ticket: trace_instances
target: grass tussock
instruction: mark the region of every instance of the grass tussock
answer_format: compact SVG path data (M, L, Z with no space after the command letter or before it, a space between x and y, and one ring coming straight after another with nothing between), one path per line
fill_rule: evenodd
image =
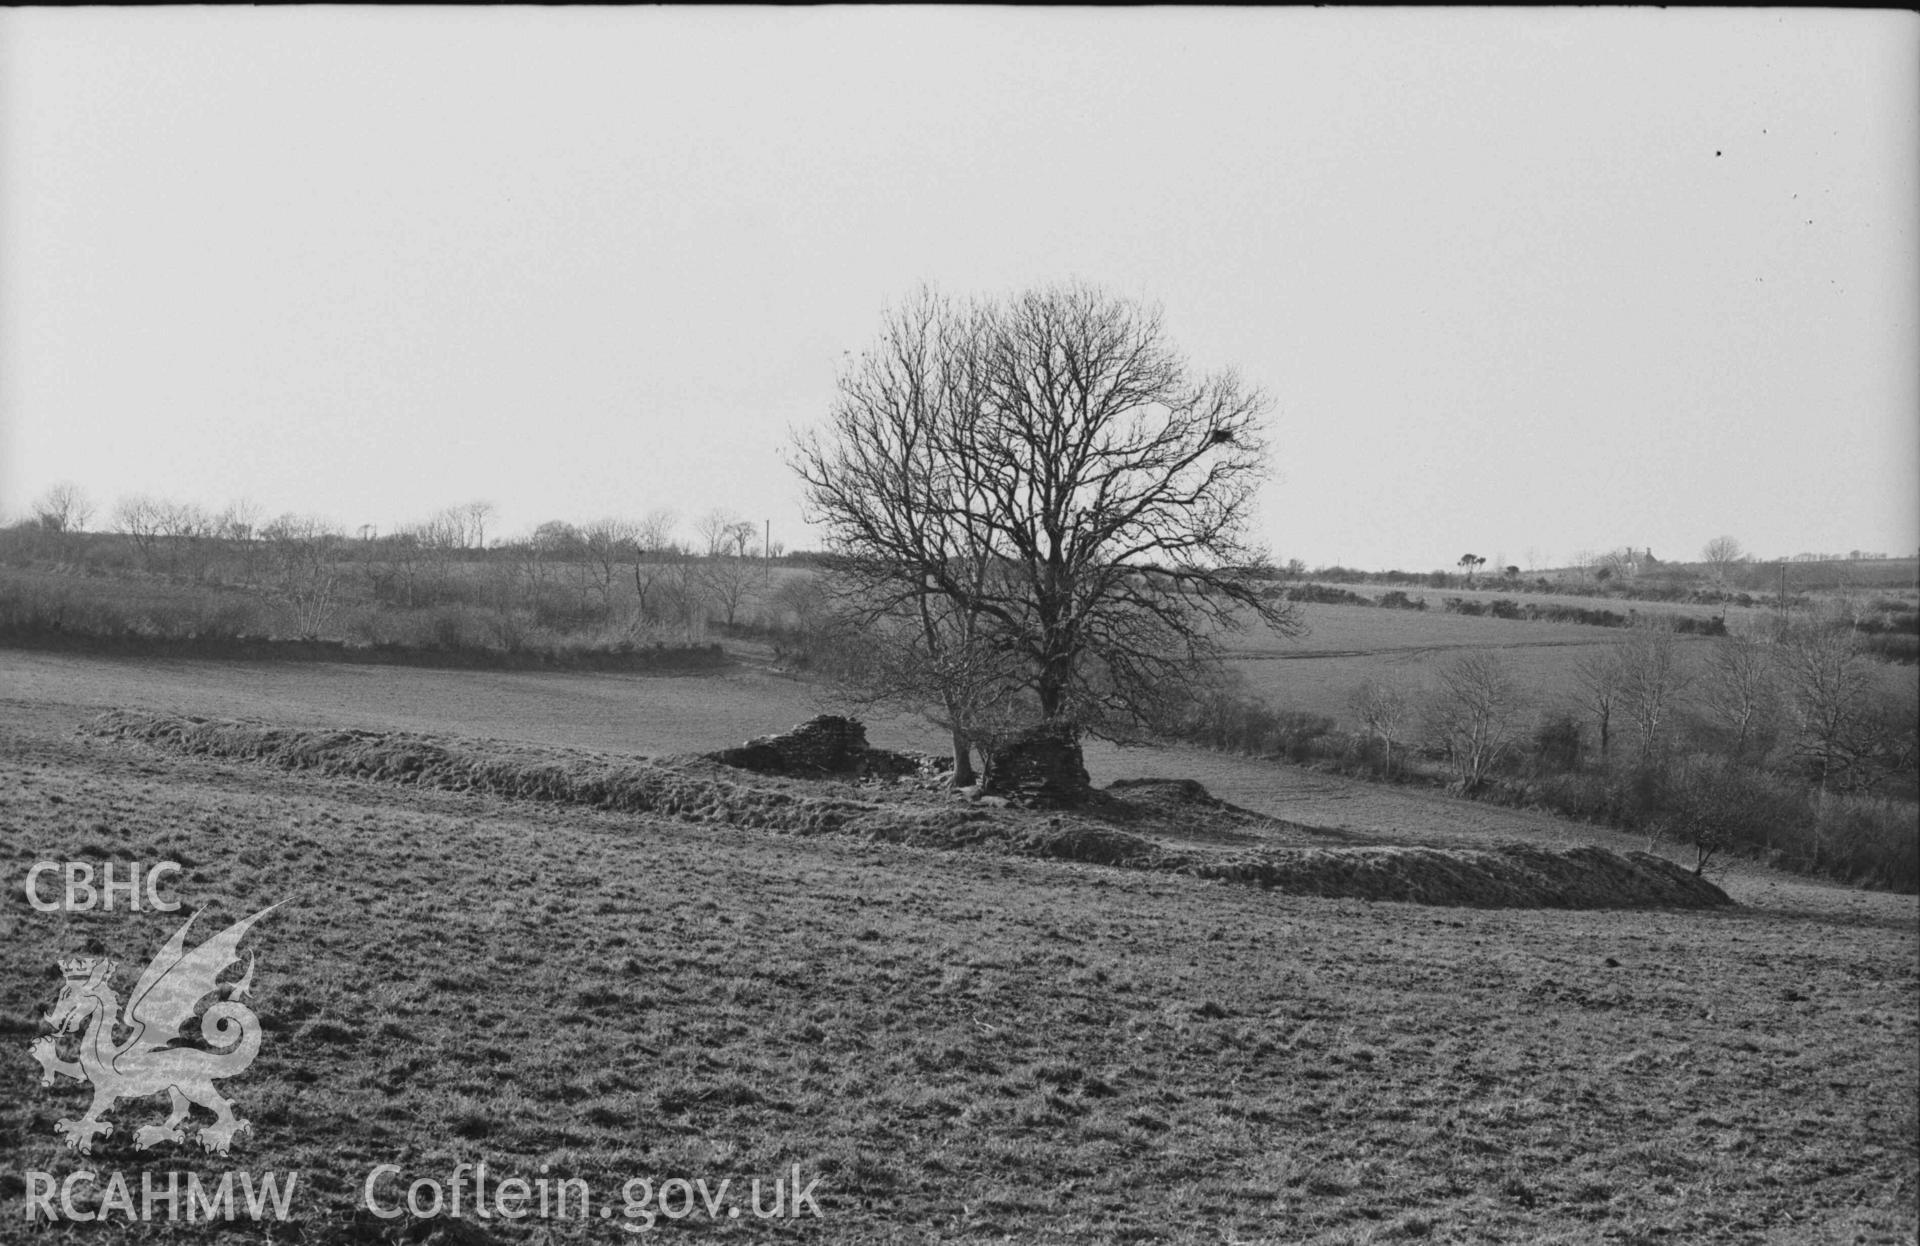
M802 835L836 834L919 847L982 850L1095 865L1183 874L1302 895L1486 908L1702 908L1731 903L1718 887L1656 856L1586 847L1557 851L1522 845L1475 849L1399 846L1211 851L1191 848L1193 824L1214 821L1240 826L1258 820L1211 797L1196 782L1116 783L1083 814L1056 815L963 803L916 783L849 785L766 779L744 783L719 764L696 758L651 760L432 738L408 733L286 728L263 724L116 709L92 719L84 730L95 736L136 740L180 753L256 762L346 778L395 783Z

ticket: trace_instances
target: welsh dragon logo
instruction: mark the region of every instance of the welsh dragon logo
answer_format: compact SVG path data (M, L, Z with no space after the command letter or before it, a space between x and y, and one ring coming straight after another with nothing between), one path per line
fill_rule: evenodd
M167 1091L172 1111L163 1125L146 1125L134 1133L138 1149L185 1140L181 1127L195 1103L214 1112L218 1120L198 1130L199 1141L209 1153L228 1155L235 1135L251 1127L214 1086L215 1079L231 1078L248 1068L260 1050L261 1028L256 1014L241 1002L252 986L252 956L244 977L228 989L216 986L216 977L238 960L237 945L253 924L278 904L235 923L189 952L184 950L186 936L199 912L189 917L140 976L123 1011L109 983L116 963L99 957L60 961L66 985L45 1020L53 1032L36 1040L28 1050L43 1069L42 1086L53 1085L56 1074L94 1085L93 1104L78 1121L64 1117L54 1126L70 1150L90 1154L95 1137L109 1134L114 1126L102 1116L121 1098L137 1099ZM226 996L208 1007L200 1019L200 1034L216 1051L173 1045L203 999L219 990ZM59 1057L59 1040L82 1029L76 1062ZM116 1016L128 1036L115 1043Z

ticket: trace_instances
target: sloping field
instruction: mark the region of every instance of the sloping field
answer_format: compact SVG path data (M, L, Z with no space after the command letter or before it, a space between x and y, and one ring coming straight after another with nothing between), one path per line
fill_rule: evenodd
M1304 636L1288 640L1263 630L1248 630L1232 637L1227 648L1237 657L1298 658L1357 653L1408 652L1434 648L1496 648L1581 645L1617 638L1618 630L1571 623L1535 622L1446 613L1439 609L1439 594L1429 595L1432 608L1424 612L1342 604L1303 603L1295 606L1308 629Z
M1393 679L1412 689L1431 682L1437 669L1464 651L1496 651L1539 709L1571 708L1577 688L1576 665L1587 653L1620 640L1620 629L1448 614L1438 611L1440 597L1463 593L1426 593L1433 607L1425 612L1347 605L1303 604L1300 608L1309 633L1293 641L1251 631L1231 639L1232 667L1245 679L1247 690L1277 708L1328 716L1345 730L1357 725L1347 699L1365 679ZM1613 602L1597 606L1623 613L1634 604L1644 612L1671 613L1664 605ZM1695 651L1711 643L1707 637L1681 636L1680 647Z
M1713 911L1475 910L1309 898L1185 876L761 831L282 769L72 733L89 708L15 700L0 723L0 868L17 881L35 860L181 862L172 887L203 933L277 903L246 941L263 1042L255 1065L221 1085L250 1125L224 1159L172 1143L136 1150L131 1133L165 1115L164 1099L122 1100L90 1156L68 1153L54 1127L87 1107L77 1082L43 1088L24 1049L62 984L54 961L80 953L115 956L123 994L185 913L34 911L11 885L0 952L0 1126L20 1149L0 1180L0 1224L24 1226L28 1177L60 1183L82 1168L141 1193L143 1177L296 1174L288 1225L242 1226L245 1236L317 1242L633 1240L616 1225L741 1240L863 1242L1908 1241L1916 1228L1920 917L1912 900L1775 880L1770 901ZM469 1167L484 1161L495 1200L506 1180L577 1182L568 1218L477 1219ZM238 1240L197 1223L138 1224L79 1182L74 1209L107 1212L88 1242ZM462 1219L415 1217L404 1205L412 1182L465 1189Z
M715 675L681 676L442 670L372 665L109 659L0 649L0 698L98 709L127 708L217 716L268 718L289 726L324 726L501 736L532 743L600 748L650 755L706 750L805 719L829 705L811 685L748 668ZM876 743L938 747L938 735L915 719L877 720L869 727Z

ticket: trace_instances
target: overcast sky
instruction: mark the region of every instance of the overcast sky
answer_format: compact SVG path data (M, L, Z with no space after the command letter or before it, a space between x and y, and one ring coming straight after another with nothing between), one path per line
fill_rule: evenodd
M0 511L11 519L56 481L77 481L102 507L137 492L218 505L234 498L386 530L472 498L494 501L506 534L545 520L726 508L811 545L782 451L790 430L823 415L842 362L872 341L885 308L925 280L954 295L997 294L1068 276L1163 305L1172 337L1200 367L1230 366L1271 394L1276 476L1257 522L1275 556L1370 567L1449 566L1465 551L1530 566L1627 543L1684 559L1724 532L1764 555L1861 549L1911 555L1920 541L1920 19L1907 12L1770 11L312 9L0 10Z

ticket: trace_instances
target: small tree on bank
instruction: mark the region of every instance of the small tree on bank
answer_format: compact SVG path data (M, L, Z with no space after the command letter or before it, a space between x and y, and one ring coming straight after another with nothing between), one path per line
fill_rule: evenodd
M1872 709L1873 677L1856 635L1846 628L1815 620L1786 629L1777 648L1786 690L1786 699L1794 734L1795 751L1805 769L1807 780L1822 792L1864 785L1871 773L1864 764L1876 745Z
M1430 737L1445 749L1464 795L1477 795L1514 744L1514 722L1524 703L1520 690L1501 659L1491 651L1471 650L1440 669L1427 703L1426 724Z
M1405 691L1395 682L1366 679L1350 696L1349 705L1364 730L1382 742L1383 750L1382 771L1385 778L1392 779L1393 744L1403 734L1411 709L1411 703Z
M798 438L794 461L813 520L823 524L850 607L864 619L923 616L927 653L937 658L958 643L1010 656L1011 665L963 661L949 665L1011 673L1045 724L1120 738L1163 717L1194 669L1218 663L1218 634L1255 620L1283 634L1298 630L1293 613L1243 570L1264 561L1245 535L1256 489L1265 473L1264 398L1229 374L1196 377L1168 342L1156 311L1072 284L1033 291L1002 302L961 306L925 291L888 316L880 340L843 375L826 426Z
M1735 569L1747 561L1747 557L1738 540L1730 536L1719 536L1709 541L1702 550L1702 558L1714 582L1724 587L1729 581Z
M1728 753L1736 762L1761 762L1773 745L1780 709L1780 698L1773 654L1768 645L1752 635L1736 634L1717 639L1711 647L1700 700L1712 720L1728 734Z
M1616 643L1595 647L1575 663L1576 695L1580 705L1594 715L1602 764L1609 762L1613 720L1623 697L1624 665L1620 648Z
M1617 644L1621 667L1620 699L1623 710L1637 733L1636 764L1643 769L1656 765L1663 757L1667 730L1691 679L1684 664L1672 625L1664 622L1642 622L1629 629Z

